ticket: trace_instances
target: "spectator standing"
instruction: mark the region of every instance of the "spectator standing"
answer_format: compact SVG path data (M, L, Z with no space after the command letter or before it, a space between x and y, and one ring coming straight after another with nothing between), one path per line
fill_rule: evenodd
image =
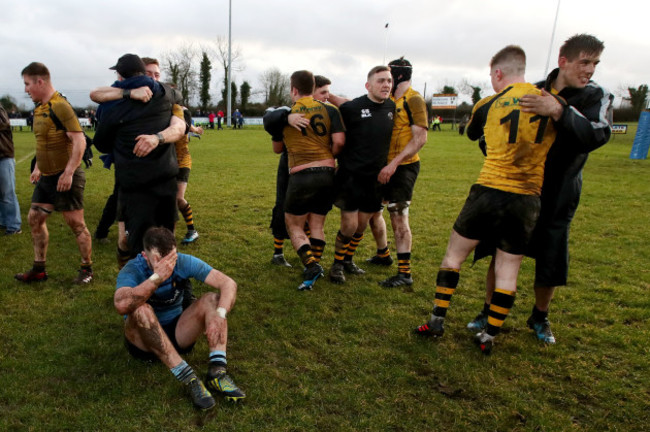
M21 234L21 217L19 205L15 190L15 159L13 137L8 114L0 104L0 230L4 230L5 235Z

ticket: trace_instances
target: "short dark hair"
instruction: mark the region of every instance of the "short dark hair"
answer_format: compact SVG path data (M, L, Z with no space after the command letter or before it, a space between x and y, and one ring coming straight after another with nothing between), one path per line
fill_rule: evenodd
M597 55L601 54L604 49L604 43L592 35L586 34L578 34L568 38L560 48L559 56L564 57L571 61L579 57L581 53Z
M384 65L374 66L368 73L367 77L368 81L373 75L377 73L386 71L390 72L391 70L392 69L388 66Z
M296 88L299 94L307 96L313 94L315 83L313 74L309 71L305 70L301 70L293 73L290 78L290 82L291 88Z
M145 233L143 239L143 246L145 251L151 251L156 249L161 256L163 257L169 254L176 246L176 240L174 234L168 229L164 227L150 227Z
M320 75L315 75L314 78L315 84L315 88L319 88L324 86L327 85L331 85L331 80L330 80L324 76Z
M526 55L524 50L520 46L514 45L508 45L495 54L490 61L490 67L501 66L502 71L507 75L519 75L525 73L526 63Z
M154 58L146 57L142 57L141 59L145 66L147 65L154 64L160 66L160 64L158 60Z
M50 79L50 73L47 67L43 63L37 62L32 62L22 70L21 75L22 76L26 75L32 77L40 77L48 82Z

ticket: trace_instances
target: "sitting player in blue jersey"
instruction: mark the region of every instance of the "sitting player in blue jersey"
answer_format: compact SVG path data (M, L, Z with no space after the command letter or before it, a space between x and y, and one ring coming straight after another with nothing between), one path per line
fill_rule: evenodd
M227 400L237 401L246 397L226 372L226 348L228 328L226 316L235 303L237 285L232 279L195 257L177 252L174 234L164 227L152 227L146 231L143 239L144 251L125 265L118 275L114 303L117 312L125 316L125 344L130 354L138 359L150 361L158 359L167 366L180 382L187 385L194 404L200 409L208 409L216 405L211 393L222 393ZM210 351L207 378L207 388L181 356L191 351L201 333L206 334ZM219 291L206 293L184 311L182 307L183 296L182 285L177 283L191 277Z

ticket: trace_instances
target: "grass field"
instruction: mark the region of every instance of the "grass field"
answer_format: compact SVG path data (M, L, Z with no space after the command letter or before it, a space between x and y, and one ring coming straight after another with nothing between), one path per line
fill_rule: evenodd
M3 259L0 286L0 431L481 431L649 431L650 369L649 365L650 271L648 266L650 162L628 159L636 125L631 123L627 135L617 135L608 145L592 154L585 170L582 202L572 227L570 284L558 291L550 313L557 345L540 346L525 323L532 306L532 261L525 259L520 276L518 299L491 356L481 355L464 326L482 308L486 261L464 266L460 283L448 314L446 335L441 340L420 340L409 332L425 320L432 307L436 274L454 220L480 168L482 157L476 145L453 131L433 132L421 154L422 166L411 211L413 238L413 290L383 289L377 283L397 270L368 268L361 262L375 252L370 234L361 244L356 259L368 272L339 287L321 279L312 292L298 292L299 260L288 244L284 250L294 269L271 267L272 239L268 226L274 199L277 156L272 153L269 139L261 129L210 131L190 144L194 162L187 195L201 236L197 243L180 249L198 256L234 278L239 284L238 300L229 318L228 370L249 397L237 406L219 400L215 410L199 414L172 375L160 364L146 365L129 357L122 344L122 320L113 309L116 228L111 229L111 245L93 245L95 280L88 288L71 284L80 260L73 237L59 214L50 217L49 281L21 286L12 275L30 267L33 255L26 217L32 190L28 180L28 164L35 140L30 132L15 132L18 193L24 220L23 235L0 238ZM92 233L113 183L113 172L103 169L97 156L93 167L87 170L86 221ZM332 212L326 226L327 242L323 263L327 271L332 261L338 211ZM203 339L186 359L203 377L207 364L207 345ZM201 294L206 288L197 283L194 290Z

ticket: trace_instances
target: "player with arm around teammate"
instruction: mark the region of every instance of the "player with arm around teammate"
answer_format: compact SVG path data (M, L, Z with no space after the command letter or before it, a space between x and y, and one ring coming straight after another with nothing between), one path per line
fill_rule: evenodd
M549 118L524 112L519 103L522 96L529 93L542 94L534 85L524 82L526 59L524 51L518 46L510 45L499 51L490 61L490 74L493 88L497 94L483 99L475 105L467 131L469 139L475 140L485 136L487 155L477 181L471 188L469 195L454 225L437 277L433 312L428 322L415 329L417 335L441 337L444 332L443 323L453 295L458 284L461 265L481 240L491 239L497 246L495 266L496 288L488 314L487 328L474 337L484 354L491 353L494 337L498 334L514 303L518 273L525 249L534 229L540 211L540 195L544 172L544 164L547 153L556 136L555 128Z
M590 152L606 144L611 137L612 105L614 97L611 93L591 80L604 48L603 42L589 34L578 34L567 39L560 49L558 60L558 68L552 71L545 80L536 85L543 90L542 95L532 94L523 96L521 100L522 111L551 117L557 132L556 142L549 151L545 167L545 174L541 197L541 212L526 255L535 258L535 303L527 324L534 332L539 341L549 344L556 343L548 318L549 307L556 288L567 284L569 263L568 239L572 220L579 203L582 185L582 171ZM483 310L467 327L472 330L479 330L485 327L486 311L489 307L494 289L494 277L489 273L486 286L486 302ZM482 242L477 249L475 259L491 254L493 246Z
M346 144L338 158L339 165L336 175L336 197L334 203L341 211L341 225L336 237L334 263L330 270L329 277L332 282L345 283L345 273L354 274L366 273L353 262L355 251L362 239L370 217L382 209L382 196L378 177L379 173L386 165L395 113L395 104L390 98L392 86L392 75L388 66L376 66L368 73L366 85L367 95L345 102L341 98L335 97L337 103L342 103L339 108L346 127Z

